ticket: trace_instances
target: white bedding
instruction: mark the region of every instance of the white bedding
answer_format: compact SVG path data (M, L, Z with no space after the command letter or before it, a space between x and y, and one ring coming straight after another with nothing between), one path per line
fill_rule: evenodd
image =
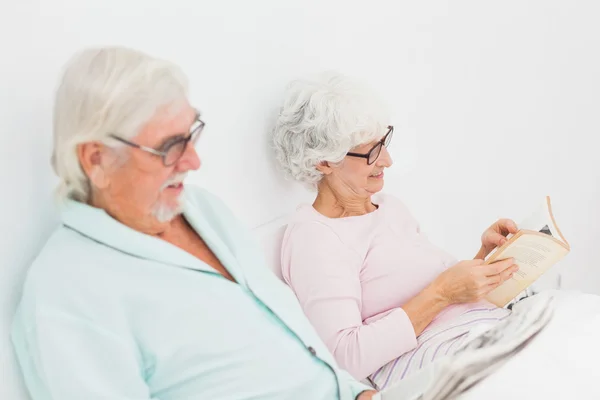
M520 353L516 355L491 376L478 384L459 398L464 400L527 399L600 399L600 369L599 365L600 351L600 296L585 294L577 292L549 291L518 302L514 309L524 307L543 296L552 294L555 298L555 314L546 329ZM425 384L432 375L432 369L426 368L383 394L383 400L409 400L418 398Z

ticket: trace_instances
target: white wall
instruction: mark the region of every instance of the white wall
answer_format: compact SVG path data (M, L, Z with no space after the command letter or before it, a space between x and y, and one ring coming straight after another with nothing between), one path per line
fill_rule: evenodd
M596 155L600 83L599 2L546 0L526 1L421 1L417 2L326 0L131 1L117 0L3 0L0 4L0 171L1 182L0 307L0 399L19 399L20 389L5 384L19 379L16 369L7 362L11 354L5 330L17 300L25 269L56 222L50 194L54 182L49 166L52 94L61 67L72 52L84 45L119 44L136 47L179 63L191 77L194 101L206 115L207 131L198 147L204 167L190 179L215 191L251 226L292 210L298 201L311 198L302 188L283 180L275 171L268 149L267 132L276 113L284 83L300 74L333 68L368 79L391 103L397 132L391 150L397 163L387 175L387 190L404 198L434 241L462 258L473 256L482 230L500 215L522 219L547 193L553 196L559 223L574 250L560 266L564 286L600 293L600 269L592 263L600 234L600 163Z

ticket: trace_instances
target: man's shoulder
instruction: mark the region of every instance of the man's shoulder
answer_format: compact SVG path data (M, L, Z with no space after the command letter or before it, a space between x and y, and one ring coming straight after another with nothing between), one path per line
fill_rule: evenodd
M192 184L186 184L184 192L184 196L186 200L193 202L197 204L212 203L223 203L219 197L208 190L200 186Z
M185 200L194 207L201 209L201 210L212 211L219 213L226 213L230 215L231 211L224 201L219 196L204 188L196 185L186 185L184 196Z
M83 257L90 258L92 249L98 248L95 242L86 237L65 225L60 224L51 234L33 260L31 267L33 271L37 265L65 265L65 261L71 261L75 262L78 258Z
M61 224L54 231L34 258L27 270L23 287L21 302L30 307L24 308L30 312L43 306L50 309L59 309L71 299L77 298L81 300L98 279L98 271L102 271L101 265L105 265L105 258L102 251L103 247Z
M194 213L199 212L202 216L211 226L219 231L226 230L230 232L232 230L237 231L245 228L240 220L221 198L208 190L204 188L193 185L187 185L185 191L185 198L184 215L188 212Z

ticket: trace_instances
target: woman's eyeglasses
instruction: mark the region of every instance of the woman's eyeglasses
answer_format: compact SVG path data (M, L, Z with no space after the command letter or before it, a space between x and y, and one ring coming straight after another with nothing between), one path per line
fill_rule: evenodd
M384 146L387 148L391 141L393 135L394 127L390 125L386 134L379 142L373 146L369 152L363 154L359 153L348 152L347 155L348 156L363 158L367 159L367 164L370 165L374 163L378 158L380 154L382 149Z
M199 113L198 113L195 120L190 129L189 135L185 137L177 136L167 140L159 149L155 149L137 144L129 141L116 135L112 134L109 136L127 145L144 151L162 158L163 164L168 167L174 165L182 156L186 151L189 141L194 145L204 128L205 124L201 119Z

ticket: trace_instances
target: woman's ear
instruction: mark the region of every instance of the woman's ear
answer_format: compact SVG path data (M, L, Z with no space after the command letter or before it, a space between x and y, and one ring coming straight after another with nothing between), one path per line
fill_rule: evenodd
M329 162L325 161L322 161L316 165L316 169L320 172L325 175L329 175L332 171L332 167L330 166Z
M108 175L106 170L109 163L106 158L110 155L107 154L107 148L98 142L90 142L77 145L77 154L81 166L93 186L99 189L105 189L109 184Z

